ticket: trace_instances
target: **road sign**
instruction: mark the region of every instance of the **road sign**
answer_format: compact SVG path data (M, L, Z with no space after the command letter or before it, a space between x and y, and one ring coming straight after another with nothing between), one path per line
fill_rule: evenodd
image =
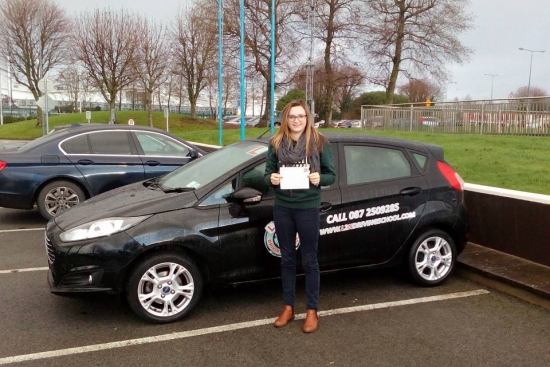
M85 114L86 118L88 121L88 123L90 123L91 117L91 111L86 111Z
M426 99L425 105L429 107L430 105L431 107L431 101L428 97L427 100Z
M50 80L45 78L38 80L38 88L39 88L41 92L53 91L54 87L53 86L53 82Z
M40 107L43 110L47 109L48 111L56 107L57 105L55 101L49 95L45 94L40 97L38 101L36 101L36 105ZM47 106L46 108L46 104L47 102Z
M134 119L130 118L129 120L128 118L128 125L134 125L135 123Z

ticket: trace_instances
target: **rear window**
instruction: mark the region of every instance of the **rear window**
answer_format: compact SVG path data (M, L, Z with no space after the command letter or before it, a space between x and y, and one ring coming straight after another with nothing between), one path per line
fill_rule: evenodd
M409 162L401 150L382 147L364 146L344 146L347 184L352 184L365 183L404 177L408 177L412 174L411 167Z

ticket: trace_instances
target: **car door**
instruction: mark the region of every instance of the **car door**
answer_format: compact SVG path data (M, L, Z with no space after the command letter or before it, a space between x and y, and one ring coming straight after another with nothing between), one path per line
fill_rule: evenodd
M122 130L110 130L89 132L72 137L62 142L60 146L68 158L81 173L89 185L94 195L125 185L145 179L143 165L129 132ZM73 147L79 146L78 151Z
M216 205L220 207L219 216L219 234L218 249L221 262L220 266L222 270L220 275L227 281L237 282L243 280L263 279L276 276L280 273L280 264L279 257L273 253L273 238L266 235L273 219L273 189L262 180L265 169L265 160L248 167L213 191L205 200L201 202L200 206ZM232 193L241 187L250 187L262 192L263 196L261 201L257 204L244 206L227 202L226 198Z
M403 244L419 219L429 194L429 188L425 179L410 161L406 152L398 147L363 144L341 143L339 148L340 156L340 180L342 200L342 209L339 216L332 216L327 219L328 226L321 230L321 235L330 237L341 267L384 263L390 259Z
M147 179L165 174L189 162L191 158L189 154L192 148L170 137L156 132L144 131L133 131L139 154L143 164L145 179Z

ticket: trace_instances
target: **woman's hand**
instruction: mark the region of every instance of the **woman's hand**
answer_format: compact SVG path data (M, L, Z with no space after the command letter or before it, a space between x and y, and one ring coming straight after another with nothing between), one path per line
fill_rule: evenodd
M318 186L320 182L320 174L318 172L314 172L309 175L309 179L312 185Z
M270 177L271 184L276 186L280 184L280 179L283 177L278 173L272 173Z

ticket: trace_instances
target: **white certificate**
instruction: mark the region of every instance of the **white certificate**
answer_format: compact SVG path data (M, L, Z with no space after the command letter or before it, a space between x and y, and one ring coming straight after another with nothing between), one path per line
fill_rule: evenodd
M309 189L309 167L280 167L280 174L282 177L280 181L280 189Z

